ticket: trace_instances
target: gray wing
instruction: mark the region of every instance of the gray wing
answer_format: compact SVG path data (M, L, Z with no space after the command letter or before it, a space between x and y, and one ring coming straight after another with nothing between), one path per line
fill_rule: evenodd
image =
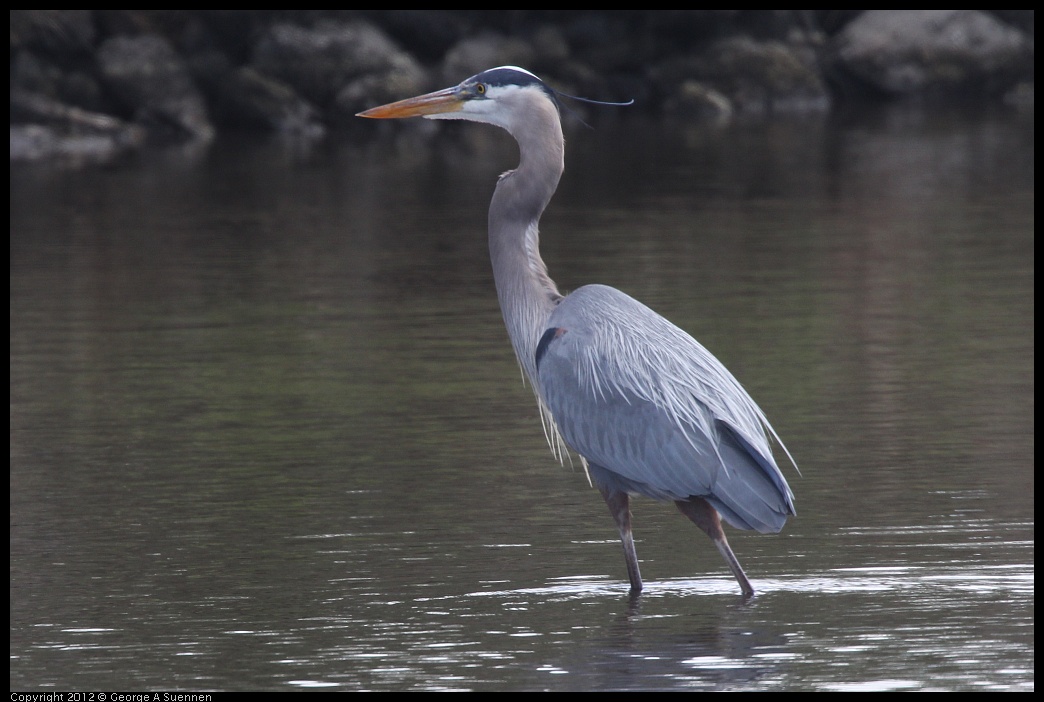
M614 487L660 499L678 500L698 496L708 500L727 522L738 528L777 533L794 510L792 493L775 462L765 432L772 431L761 410L724 366L688 334L628 295L609 287L590 284L571 293L555 309L535 353L538 390L566 443L590 462L611 472Z

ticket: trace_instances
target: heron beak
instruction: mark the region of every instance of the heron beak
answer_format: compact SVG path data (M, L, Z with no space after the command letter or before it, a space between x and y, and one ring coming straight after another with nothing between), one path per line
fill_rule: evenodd
M456 87L453 87L377 107L359 113L355 116L376 119L390 119L432 115L460 111L465 101L461 96Z

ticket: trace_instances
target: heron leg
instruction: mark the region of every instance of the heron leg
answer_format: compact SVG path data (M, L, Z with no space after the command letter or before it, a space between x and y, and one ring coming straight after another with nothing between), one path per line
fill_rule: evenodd
M718 512L705 500L697 496L688 500L675 502L679 510L709 536L726 562L740 586L744 597L751 597L754 593L753 588L728 543L722 527Z
M631 529L631 513L629 509L629 495L625 492L606 487L598 486L604 499L618 527L623 547L630 585L630 593L635 596L642 591L643 585Z

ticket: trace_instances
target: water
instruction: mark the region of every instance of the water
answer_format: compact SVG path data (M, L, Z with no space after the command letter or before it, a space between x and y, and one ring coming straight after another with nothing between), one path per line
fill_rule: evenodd
M747 604L708 540L671 507L638 500L634 523L647 591L633 602L612 520L578 465L554 463L499 319L485 245L485 213L494 180L516 158L512 142L490 127L451 124L430 147L410 133L310 148L272 141L228 138L201 152L159 151L106 167L11 166L11 688L40 690L291 689L378 690L1033 690L1033 116L887 114L708 129L637 122L568 130L567 172L542 226L545 258L563 290L596 281L616 285L689 330L728 365L761 404L801 466L802 477L786 467L799 513L778 537L730 532L730 542L760 594Z

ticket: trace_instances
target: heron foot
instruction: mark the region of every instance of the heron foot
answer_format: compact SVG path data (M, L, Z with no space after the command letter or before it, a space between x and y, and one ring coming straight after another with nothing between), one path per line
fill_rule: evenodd
M679 510L709 536L726 562L740 586L744 598L751 598L754 594L754 590L727 541L725 534L722 528L719 513L705 500L697 496L688 500L675 502Z
M631 528L631 513L629 509L629 497L626 492L619 491L599 486L604 499L618 527L623 548L630 585L630 594L633 598L642 591L643 585Z

